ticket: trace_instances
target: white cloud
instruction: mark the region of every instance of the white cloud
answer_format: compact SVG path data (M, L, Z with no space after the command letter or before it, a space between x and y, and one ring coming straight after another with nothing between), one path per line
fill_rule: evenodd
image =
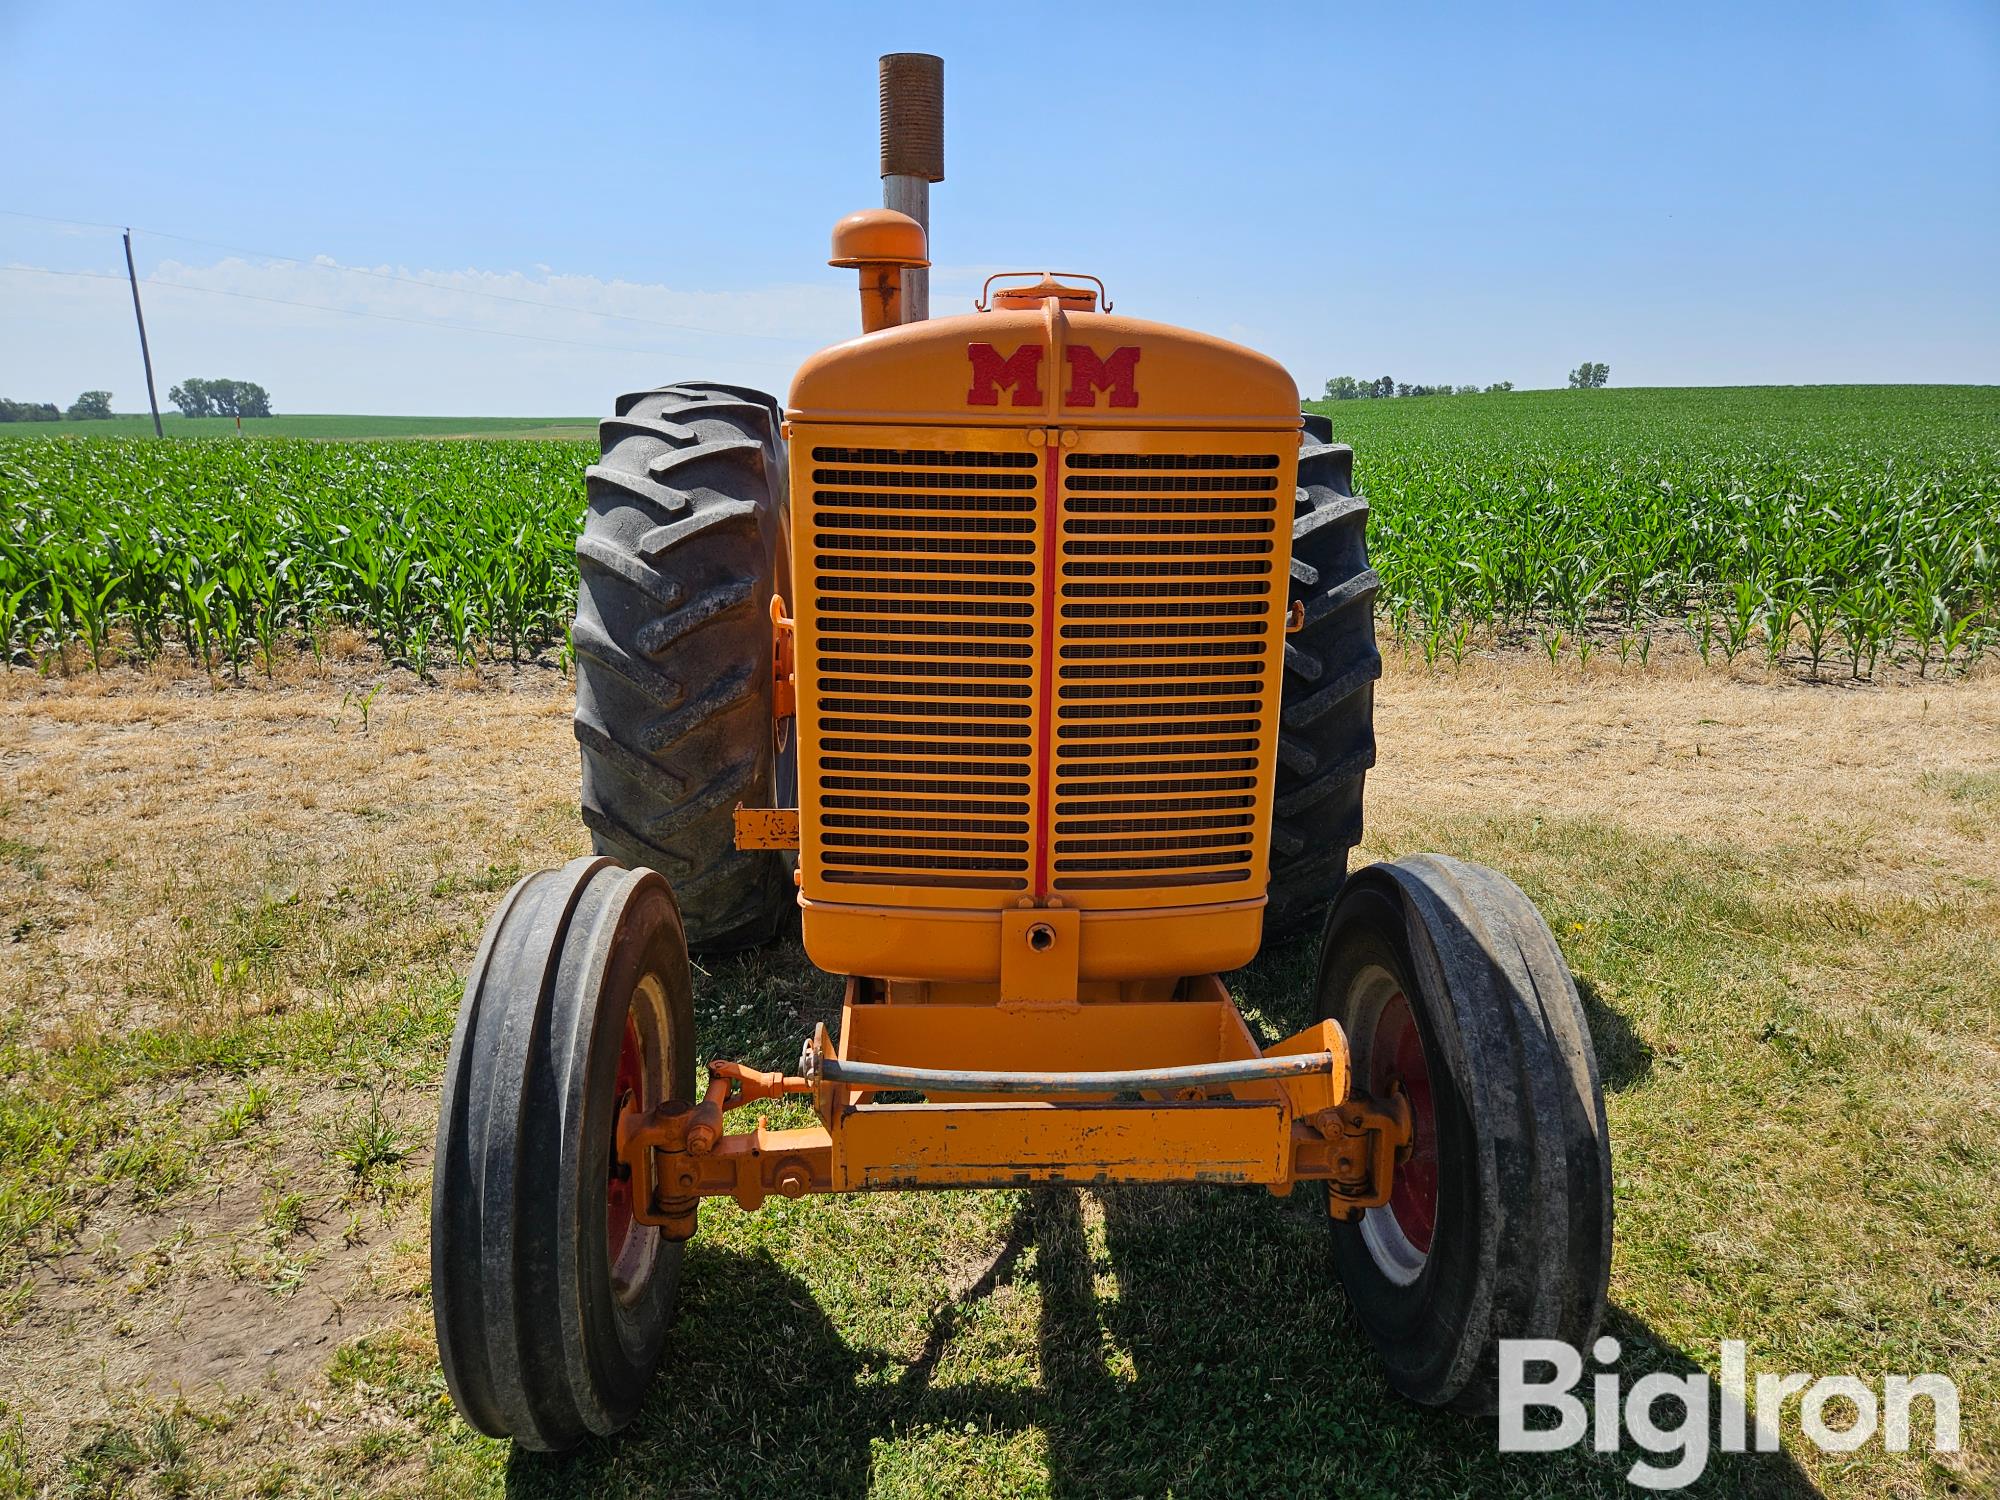
M702 378L755 386L782 396L798 363L817 349L857 335L859 310L851 272L829 273L823 281L713 292L559 272L345 265L322 253L306 261L272 261L233 256L204 263L170 258L143 272L141 288L159 392L191 376L246 378L267 386L280 412L362 412L391 414L595 416L607 412L616 393L677 379ZM119 411L144 411L145 395L128 290L122 278L66 275L16 262L0 269L0 396L68 403L82 389L109 388ZM991 266L967 265L933 270L933 314L967 312Z
M233 256L206 264L169 259L147 272L141 286L159 390L192 375L253 379L270 389L279 410L440 415L595 415L607 411L616 392L675 379L708 377L783 393L799 359L856 331L855 294L844 278L735 291L706 291L548 271L345 266L322 254L309 262L262 262ZM83 388L110 388L120 411L144 410L144 389L128 292L122 281L38 273L42 268L0 268L0 395L66 402Z

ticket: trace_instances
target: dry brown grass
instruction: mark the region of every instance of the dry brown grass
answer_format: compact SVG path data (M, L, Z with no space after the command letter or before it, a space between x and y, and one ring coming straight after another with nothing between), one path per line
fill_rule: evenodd
M1504 810L1610 820L1635 833L1719 842L1776 856L1798 847L1839 854L1857 886L1922 894L2000 878L2000 832L1994 824L2000 785L1982 796L1961 794L2000 779L2000 674L1874 687L1672 665L1626 670L1602 660L1587 674L1525 656L1479 659L1433 671L1394 658L1378 694L1379 767L1369 786L1371 815L1379 825L1424 809L1480 814Z

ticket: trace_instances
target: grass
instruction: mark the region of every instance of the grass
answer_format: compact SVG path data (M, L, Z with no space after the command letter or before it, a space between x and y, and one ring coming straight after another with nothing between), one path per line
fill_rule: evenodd
M357 1190L387 1191L395 1185L395 1169L411 1154L404 1132L383 1114L381 1093L371 1092L366 1110L358 1111L341 1125L335 1136L333 1153L347 1168Z
M1967 772L1939 773L1926 773L1926 786L1960 802L2000 802L2000 772Z
M243 420L242 438L296 438L341 440L440 439L484 437L595 441L597 418L527 417L438 417L338 414L282 414L268 418ZM153 438L154 431L150 414L119 414L101 421L42 424L10 424L0 428L0 436L56 436L70 438ZM238 439L235 418L187 418L167 412L161 418L164 436L174 439Z
M197 696L56 686L11 704L20 799L0 819L11 836L35 816L38 871L0 865L0 920L37 922L0 956L0 1289L23 1285L0 1346L0 1482L100 1493L660 1494L1199 1494L1241 1489L1367 1495L1615 1495L1636 1455L1501 1458L1488 1422L1410 1409L1386 1393L1332 1278L1314 1197L1210 1189L912 1195L705 1208L669 1363L633 1434L549 1460L471 1435L445 1400L423 1298L427 1140L462 968L500 885L578 848L561 680L508 693L402 690L380 699L369 735L329 712L332 688ZM1504 868L1541 904L1581 980L1609 1092L1619 1225L1611 1330L1627 1349L1621 1370L1715 1368L1719 1339L1746 1338L1756 1368L1864 1374L1945 1369L1964 1393L1966 1455L1819 1455L1790 1432L1787 1454L1714 1461L1701 1495L1989 1493L2000 1409L2000 1113L1999 802L1982 794L2000 700L1984 681L1868 695L1861 719L1797 690L1601 671L1552 686L1538 664L1437 676L1391 662L1368 855L1437 848ZM813 1021L832 1017L840 987L791 944L700 966L701 1050L786 1067ZM1726 836L1703 831L1678 795L1582 814L1565 794L1625 774L1598 731L1607 717L1658 734L1667 789L1683 732L1704 748L1685 771ZM194 1318L168 1336L164 1319L224 1281L241 1287L244 1387L144 1384L147 1358L214 1336ZM1301 1025L1314 955L1291 944L1230 981L1267 1038ZM1827 735L1844 746L1829 783L1761 767L1782 734ZM1488 723L1518 725L1545 787L1522 793L1478 742ZM329 1342L276 1383L257 1375L257 1351L309 1332L338 1307ZM208 743L230 746L227 775L198 759ZM1889 776L1905 742L1933 750Z

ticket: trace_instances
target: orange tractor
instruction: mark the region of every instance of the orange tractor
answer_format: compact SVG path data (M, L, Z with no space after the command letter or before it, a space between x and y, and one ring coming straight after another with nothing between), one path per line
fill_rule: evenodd
M442 1362L457 1409L479 1430L552 1450L630 1422L663 1355L682 1261L702 1200L1028 1184L1220 1183L1323 1193L1338 1273L1395 1386L1422 1403L1491 1406L1500 1338L1591 1339L1604 1307L1611 1233L1609 1152L1599 1079L1578 993L1546 925L1516 886L1488 869L1427 855L1348 873L1373 741L1374 592L1350 460L1275 361L1208 336L1119 314L1090 276L996 276L969 315L927 317L927 187L942 177L941 63L904 53L883 59L883 169L888 203L835 226L832 264L859 271L864 333L805 362L784 405L740 387L687 382L622 398L589 475L575 642L583 815L599 854L521 880L490 921L467 984L441 1101L433 1211L432 1288ZM794 1075L699 1056L688 952L767 942L794 909L814 963L847 979L839 1031L807 1037ZM1221 975L1322 918L1316 1024L1269 1046L1244 1022ZM793 1094L809 1097L818 1122L806 1128L729 1127L742 1105Z

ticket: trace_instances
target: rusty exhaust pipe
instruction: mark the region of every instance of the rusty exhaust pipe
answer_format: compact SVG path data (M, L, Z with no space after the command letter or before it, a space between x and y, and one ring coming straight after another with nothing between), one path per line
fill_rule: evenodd
M943 180L943 59L935 55L919 53L891 53L880 57L880 163L884 207L910 216L929 233L929 185ZM906 268L902 276L901 322L913 322L928 318L928 267Z

